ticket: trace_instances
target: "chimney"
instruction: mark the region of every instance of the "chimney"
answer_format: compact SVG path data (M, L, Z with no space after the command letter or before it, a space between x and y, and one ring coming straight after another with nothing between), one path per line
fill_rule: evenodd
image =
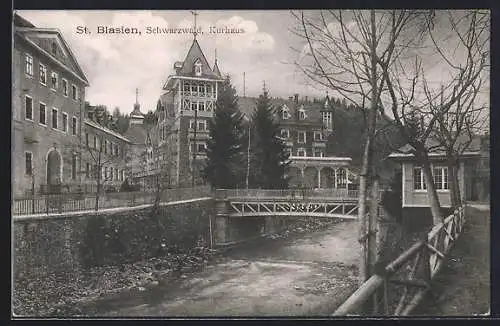
M299 94L295 93L297 94L294 94L294 99L295 103L298 103Z

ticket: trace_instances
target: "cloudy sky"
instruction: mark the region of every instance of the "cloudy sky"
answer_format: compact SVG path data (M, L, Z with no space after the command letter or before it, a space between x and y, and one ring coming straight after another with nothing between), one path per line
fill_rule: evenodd
M152 34L148 35L144 32L147 27L184 27L193 25L193 15L188 11L18 11L18 13L38 27L58 28L72 49L89 80L90 86L87 91L87 99L92 104L103 104L111 108L118 107L124 112L131 112L135 99L135 89L139 87L139 98L143 112L154 108L161 93L162 85L173 71L174 62L183 61L193 40L193 34ZM308 84L292 64L295 54L289 49L296 41L289 31L294 21L288 11L198 11L197 23L205 32L197 38L210 64L214 63L216 49L220 69L231 76L240 96L243 92L243 72L246 72L246 96L254 96L261 92L264 79L273 96L289 97L294 93L312 96L324 96L325 92ZM105 35L96 33L98 25L137 27L143 31L142 35ZM209 26L243 28L245 32L240 34L209 34ZM77 26L86 26L92 34L77 34Z
M176 61L183 61L193 41L193 35L188 33L178 34L146 34L147 28L160 28L193 27L194 17L189 10L167 11L77 11L17 11L20 15L39 27L58 28L72 49L90 82L86 98L93 105L102 104L111 109L118 107L124 112L131 112L135 101L135 89L139 87L139 100L143 112L154 110L164 83L173 72L173 66ZM210 65L214 63L216 49L219 66L222 72L230 75L239 95L243 96L243 73L246 72L246 96L256 96L261 92L264 80L272 96L288 97L296 93L305 96L323 97L326 90L306 80L293 63L298 59L298 54L290 48L306 50L304 41L289 31L297 27L296 21L289 11L198 11L197 24L204 33L198 35L198 40ZM431 85L439 88L443 81L454 76L447 73L448 69L442 58L436 51L419 52L418 56L426 67L426 78ZM444 19L435 32L443 37L438 42L448 45L442 48L449 51L447 56L454 59L460 66L464 52L456 48L457 36L449 38L450 28ZM97 26L122 27L135 27L142 31L141 35L97 34ZM209 33L212 26L244 29L244 33ZM483 86L485 99L489 98L489 84ZM78 27L88 29L90 34L77 33ZM314 10L306 15L318 15Z

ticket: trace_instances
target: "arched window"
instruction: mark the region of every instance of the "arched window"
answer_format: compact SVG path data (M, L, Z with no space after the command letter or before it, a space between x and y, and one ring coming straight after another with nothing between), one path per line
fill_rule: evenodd
M202 72L202 65L199 59L195 62L195 75L197 76L201 76Z

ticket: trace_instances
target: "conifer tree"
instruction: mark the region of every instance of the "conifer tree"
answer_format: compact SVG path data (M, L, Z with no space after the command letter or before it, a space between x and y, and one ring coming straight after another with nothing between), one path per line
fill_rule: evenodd
M230 78L226 77L219 89L218 97L213 118L209 122L209 130L210 138L207 143L207 158L206 165L203 171L203 176L211 185L212 189L229 189L243 186L245 176L243 167L244 165L244 158L242 153L243 131L242 123L243 117L238 108L236 90L231 84Z
M286 174L290 163L289 158L289 154L286 150L286 146L283 141L279 138L280 133L278 125L273 118L275 112L270 100L266 89L259 97L256 108L252 117L252 138L254 139L251 145L252 157L252 164L250 180L251 187L255 188L272 189L283 189L288 188L288 178Z

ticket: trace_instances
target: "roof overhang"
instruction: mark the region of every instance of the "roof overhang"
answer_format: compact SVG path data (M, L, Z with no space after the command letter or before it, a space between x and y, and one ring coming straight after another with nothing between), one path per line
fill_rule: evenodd
M414 154L408 153L391 153L387 158L393 159L399 161L410 161L414 159L416 159L415 158ZM466 151L460 155L460 159L472 158L480 156L482 154L478 151ZM428 153L428 157L431 159L444 159L446 158L446 154L442 152L437 152L433 153Z

